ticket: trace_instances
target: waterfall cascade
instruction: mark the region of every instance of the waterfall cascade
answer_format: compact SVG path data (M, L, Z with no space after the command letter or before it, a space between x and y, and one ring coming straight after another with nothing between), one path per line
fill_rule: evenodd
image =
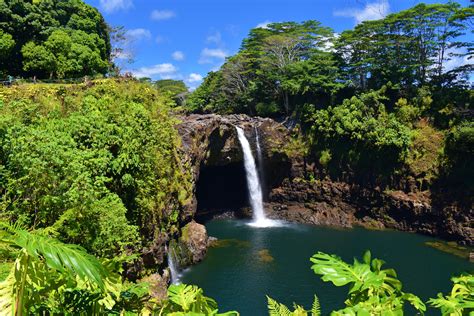
M263 161L263 155L260 143L260 139L259 132L257 127L255 127L255 135L257 152L258 164L259 177L262 191L266 190L265 189L265 177Z
M179 276L178 268L177 268L174 257L172 253L172 250L168 248L167 255L167 260L170 273L171 283L172 284L178 284L180 283Z
M236 127L239 141L243 151L244 161L244 165L246 172L247 183L250 202L253 213L254 222L250 225L257 227L269 227L277 225L278 222L266 218L263 206L263 198L262 191L256 166L249 142L246 137L244 131L240 127Z

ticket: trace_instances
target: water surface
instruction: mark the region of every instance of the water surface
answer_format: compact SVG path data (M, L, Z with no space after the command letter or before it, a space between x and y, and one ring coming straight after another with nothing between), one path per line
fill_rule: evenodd
M324 315L332 310L342 308L347 292L347 287L336 287L329 283L323 282L311 271L309 257L318 251L335 254L351 263L354 256L361 257L365 249L370 249L373 256L384 260L388 263L385 267L395 268L403 283L405 292L413 292L425 300L441 291L446 292L451 288L450 276L466 271L474 271L474 265L465 260L423 245L427 241L432 241L437 239L403 232L389 231L373 231L361 229L341 230L306 225L290 224L282 227L258 228L248 226L248 222L236 220L213 220L206 224L210 236L221 239L220 247L211 248L203 262L185 271L182 276L182 282L201 286L207 295L217 300L221 311L236 310L243 315L267 315L266 295L288 305L296 302L310 308L315 293L319 296ZM427 315L439 315L433 311Z

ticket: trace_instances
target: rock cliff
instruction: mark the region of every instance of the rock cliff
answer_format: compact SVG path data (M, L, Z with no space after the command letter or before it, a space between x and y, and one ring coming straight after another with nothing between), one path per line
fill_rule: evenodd
M236 115L222 116L221 115L192 115L181 117L182 123L177 126L183 141L183 147L194 175L194 198L183 214L183 221L198 217L203 210L197 206L205 203L197 198L201 185L203 190L212 190L208 195L202 195L204 199L219 199L219 195L226 198L218 207L225 208L225 202L230 201L231 197L246 190L244 182L235 174L244 171L237 165L242 163L242 153L235 129L235 125L243 128L253 148L255 148L256 133L259 133L263 155L263 167L266 207L271 217L311 224L350 227L357 225L373 228L389 228L422 233L457 241L463 244L473 245L474 241L473 217L472 205L461 209L458 205L451 203L439 203L439 197L434 204L430 191L418 192L390 191L372 187L334 181L326 177L318 179L317 173L309 176L313 169L308 166L305 157L287 155L283 147L289 140L289 130L275 120ZM206 173L217 173L217 176L200 185L200 178ZM213 181L219 181L219 175L228 180L216 185ZM239 187L233 187L229 182L237 182ZM224 174L235 167L236 172ZM245 207L237 203L238 208Z

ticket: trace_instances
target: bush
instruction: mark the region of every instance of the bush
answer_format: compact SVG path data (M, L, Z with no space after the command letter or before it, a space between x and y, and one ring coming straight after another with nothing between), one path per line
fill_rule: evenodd
M102 80L94 82L89 88L84 85L65 86L59 85L24 85L8 89L0 89L0 98L4 105L0 109L0 172L2 176L1 207L5 210L1 216L11 221L17 221L31 228L47 228L48 232L65 241L80 244L95 254L103 256L112 256L128 248L134 248L140 244L139 230L144 237L153 236L154 232L174 224L177 219L176 213L189 197L190 175L182 164L179 154L179 138L174 127L176 122L168 113L168 105L173 103L170 98L161 96L148 84L131 81L125 82Z
M463 186L468 190L474 191L474 122L465 122L453 128L448 134L446 138L445 151L445 160L444 170L451 183L457 186Z

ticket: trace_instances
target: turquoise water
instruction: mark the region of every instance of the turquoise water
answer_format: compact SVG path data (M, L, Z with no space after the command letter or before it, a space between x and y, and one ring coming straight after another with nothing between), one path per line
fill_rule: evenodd
M436 240L430 237L395 231L373 231L361 229L341 230L296 224L288 224L283 227L263 228L254 228L247 225L248 222L236 220L213 220L206 225L209 235L219 238L221 242L220 247L211 248L203 262L183 272L182 282L201 286L207 295L217 300L221 311L236 310L243 315L267 315L266 302L266 295L288 305L296 302L310 308L315 293L319 296L324 314L343 307L347 291L346 287L338 288L329 283L322 282L310 269L311 264L309 258L317 251L335 254L352 263L353 256L361 257L365 249L370 249L374 257L387 261L386 267L394 268L403 283L405 292L415 293L425 300L435 296L439 292L447 292L451 287L450 277L462 272L474 270L474 265L465 260L426 246L424 242ZM427 315L439 315L434 311Z

